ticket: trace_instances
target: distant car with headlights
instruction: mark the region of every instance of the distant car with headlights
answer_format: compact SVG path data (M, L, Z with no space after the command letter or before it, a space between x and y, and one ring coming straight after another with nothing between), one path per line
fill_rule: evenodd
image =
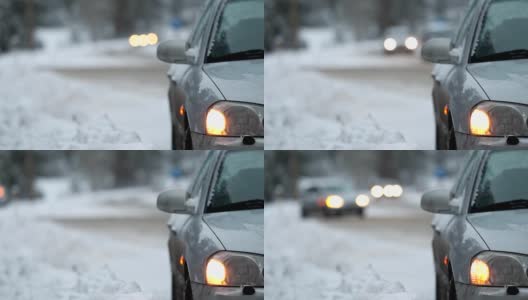
M301 216L305 218L315 214L321 214L328 217L338 215L342 215L347 213L351 213L363 217L365 209L370 205L370 198L367 192L360 192L355 190L349 183L343 182L338 182L331 184L315 184L307 188L301 198Z
M436 128L436 143L438 149L473 149L516 148L528 146L528 101L525 95L528 90L527 80L528 76L528 39L525 34L528 27L528 2L521 0L502 1L496 0L473 0L458 30L453 39L444 38L431 40L424 45L422 55L425 60L436 64L433 73L433 89L432 96L435 114Z
M416 35L411 34L409 27L405 26L395 26L387 29L384 40L384 53L388 55L388 54L401 53L413 53L417 50L419 46L419 42Z
M375 199L398 199L402 197L404 190L403 192L403 188L400 184L390 183L380 183L373 185L370 190L370 195Z
M238 149L243 148L264 149L264 0L206 0L201 16L187 42L172 40L161 43L157 50L157 58L172 65L168 73L170 81L169 100L172 125L172 141L173 149Z
M432 224L433 232L433 240L432 244L436 278L436 299L446 300L463 299L528 299L528 186L526 182L528 175L528 151L524 150L478 151L472 153L451 190L437 190L424 194L421 201L422 208L435 214Z
M193 182L187 191L171 190L158 195L157 205L160 210L171 214L168 224L170 234L168 243L172 280L172 299L194 300L201 299L264 299L264 151L251 151L233 150L231 151L213 151L209 153Z

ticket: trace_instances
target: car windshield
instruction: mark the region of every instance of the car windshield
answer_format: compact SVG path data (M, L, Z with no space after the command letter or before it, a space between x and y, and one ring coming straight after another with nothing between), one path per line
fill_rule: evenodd
M528 29L528 1L522 0L492 0L482 21L478 36L474 43L472 55L472 62L478 62L496 60L502 60L526 58L528 57L527 53L518 52L521 50L528 53L528 39L524 37Z
M207 60L208 63L227 61L253 59L264 59L264 0L229 0L226 3L221 16L215 25L213 36L210 43Z
M237 210L260 209L264 209L264 156L262 151L234 151L227 153L217 172L214 185L211 191L211 195L207 204L206 211L208 213Z
M520 151L510 151L492 152L489 156L483 168L470 209L471 213L501 210L524 209L528 209L528 184L525 183L528 176L528 151Z

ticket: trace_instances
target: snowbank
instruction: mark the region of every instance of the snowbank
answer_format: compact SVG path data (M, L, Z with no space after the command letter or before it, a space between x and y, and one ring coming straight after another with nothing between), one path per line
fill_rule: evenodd
M0 149L27 149L44 150L55 149L150 149L154 146L144 143L136 132L122 128L117 127L102 105L96 111L85 109L91 99L98 97L102 104L106 98L108 102L128 98L121 93L109 90L102 90L96 86L83 84L60 77L51 72L45 70L46 64L58 65L60 61L70 64L75 63L64 58L81 61L85 64L110 63L108 61L90 60L90 55L83 55L84 51L76 52L77 56L69 56L68 50L55 52L43 51L39 52L17 53L0 58L0 115L4 116L0 120Z
M394 78L393 82L374 81L368 77L361 79L363 73L373 77L372 70L379 70L380 74L388 70L397 77L400 71L415 65L422 69L416 56L386 57L382 55L381 41L373 41L335 45L329 32L324 30L304 31L303 36L307 41L309 46L306 50L292 51L282 51L267 55L265 62L266 141L266 149L273 150L298 149L323 150L330 149L432 149L434 138L432 105L428 100L430 88L403 78ZM333 72L337 78L328 78L323 72ZM353 73L355 77L347 79L346 75L339 74ZM359 76L360 80L354 79Z
M266 222L265 226L266 280L266 297L273 299L356 299L362 300L377 299L403 299L407 300L418 299L415 295L407 290L401 282L387 280L381 276L376 267L367 263L365 257L357 257L358 249L369 249L372 256L391 248L390 244L370 238L366 235L354 235L330 229L323 226L315 220L301 221L299 217L300 209L297 203L288 202L268 205L265 211Z
M67 300L71 299L86 300L144 300L155 299L150 295L143 292L137 283L120 280L109 267L103 264L93 266L94 254L102 252L101 248L110 247L112 241L107 240L89 241L68 231L44 222L40 222L5 211L0 213L0 279L0 299L23 300L41 299L46 300Z
M141 48L131 48L126 39L122 39L73 45L68 42L68 31L40 29L37 35L44 40L44 48L36 51L17 51L0 56L0 145L0 149L60 150L92 149L105 150L130 150L170 149L170 123L166 97L167 83L164 77L164 66L155 57L155 47ZM152 77L159 70L159 80L143 80L148 76ZM82 77L91 70L95 79ZM59 71L71 71L65 75Z

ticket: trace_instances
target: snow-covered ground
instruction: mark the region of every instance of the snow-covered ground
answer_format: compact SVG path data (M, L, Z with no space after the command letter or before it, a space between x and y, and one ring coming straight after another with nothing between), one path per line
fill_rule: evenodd
M45 41L43 49L34 51L17 51L0 57L0 149L27 149L44 150L67 149L170 149L170 123L167 96L168 82L165 75L168 67L155 59L155 47L143 49L132 49L126 40L116 40L70 46L63 32L54 30L38 31L38 36Z
M308 44L308 49L297 51L283 51L267 55L265 62L266 149L426 149L434 149L434 127L433 110L430 98L431 83L429 79L430 66L422 64L417 56L395 56L387 57L382 55L381 41L376 41L336 45L332 42L333 38L331 30L303 30L303 38Z
M405 196L411 199L405 201L393 200L381 201L370 207L364 220L353 217L342 217L334 219L313 218L306 220L300 219L300 206L295 201L282 201L266 206L265 215L266 288L266 296L272 299L356 299L360 300L377 299L434 300L434 273L430 243L431 234L429 224L431 217L418 209L416 198L419 194L412 192Z
M157 192L148 187L77 194L70 193L68 182L62 179L39 181L39 188L46 197L36 202L14 202L0 210L0 294L0 299L21 300L41 299L46 300L168 300L170 296L170 269L166 246L167 230L165 224L168 216L155 210L155 201ZM187 181L182 181L170 186L183 189Z

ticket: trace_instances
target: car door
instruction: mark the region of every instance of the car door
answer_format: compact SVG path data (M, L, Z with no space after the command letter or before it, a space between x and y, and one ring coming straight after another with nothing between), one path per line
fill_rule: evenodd
M184 135L185 126L186 110L185 104L187 99L193 96L193 89L197 89L196 75L192 75L200 71L201 62L199 57L196 57L194 61L187 64L173 64L170 69L168 74L170 79L170 87L169 92L170 106L173 122L179 132L180 137ZM198 56L202 51L201 47L209 25L211 17L214 13L216 5L214 0L209 0L204 4L201 15L194 27L193 31L186 43L186 50L194 52Z

